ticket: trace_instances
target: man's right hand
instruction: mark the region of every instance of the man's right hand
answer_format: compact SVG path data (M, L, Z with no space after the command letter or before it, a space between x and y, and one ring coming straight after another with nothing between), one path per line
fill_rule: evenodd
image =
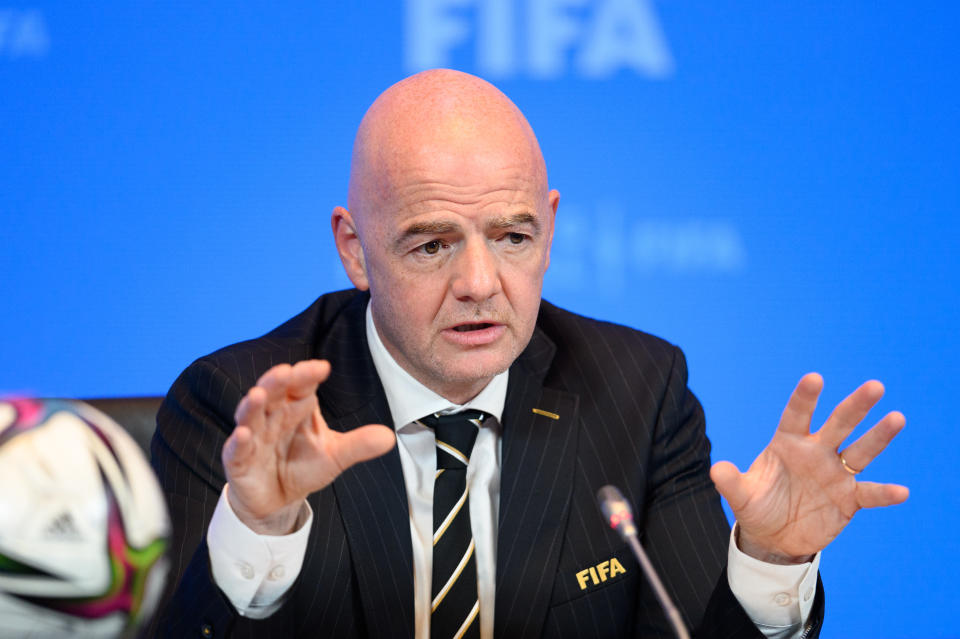
M236 427L222 449L222 460L228 483L228 502L240 520L257 534L282 535L292 532L303 501L308 495L327 486L340 474L354 464L377 457L389 451L397 441L392 430L382 425L368 425L343 433L330 430L320 412L316 392L319 384L326 380L331 370L328 361L307 359L294 365L284 364L273 367L264 374L240 402L235 413Z

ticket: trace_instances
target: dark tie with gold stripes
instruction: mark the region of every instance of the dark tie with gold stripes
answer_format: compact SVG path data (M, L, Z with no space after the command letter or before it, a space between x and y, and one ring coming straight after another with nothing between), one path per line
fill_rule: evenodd
M481 411L466 411L461 413L427 417L420 421L436 432L437 467L434 486L433 517L434 524L432 586L431 639L480 638L480 628L476 565L469 509L469 499L466 481L466 470L479 427L485 416Z

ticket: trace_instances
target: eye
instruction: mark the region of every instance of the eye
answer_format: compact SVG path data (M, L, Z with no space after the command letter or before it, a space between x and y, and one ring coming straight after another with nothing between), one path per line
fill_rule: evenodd
M429 255L434 255L440 250L441 246L441 242L438 240L433 240L422 245L423 252Z
M524 242L527 237L524 233L513 232L508 234L509 241L514 245L518 245Z

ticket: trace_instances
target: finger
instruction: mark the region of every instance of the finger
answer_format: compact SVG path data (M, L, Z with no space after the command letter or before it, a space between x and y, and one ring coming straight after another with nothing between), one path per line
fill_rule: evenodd
M305 360L297 363L292 368L287 390L287 396L293 399L301 399L309 397L316 393L317 386L328 378L331 370L330 364L325 360Z
M342 433L336 433L337 436L332 438L328 451L338 467L341 473L354 464L381 456L391 450L395 444L396 438L393 430L383 425L368 425Z
M871 380L862 385L838 404L817 434L821 441L829 447L835 449L839 447L842 443L863 419L884 394L884 387L879 381Z
M263 388L255 386L249 390L247 394L241 400L235 412L235 423L238 425L244 425L257 432L263 430L265 419L265 409L267 398L266 392Z
M842 454L850 467L861 470L867 467L887 446L905 425L905 418L902 413L895 411L888 414L875 425L844 450Z
M861 508L873 508L894 505L904 502L909 496L909 489L905 486L894 484L884 484L862 481L864 482L857 482L857 490L856 494L858 503Z
M726 461L719 461L711 467L710 476L720 494L724 497L735 512L745 505L749 497L742 475L734 464Z
M818 399L823 387L823 379L818 373L807 373L799 382L792 394L782 414L778 431L792 434L803 435L808 435L811 421Z
M252 459L255 446L250 428L243 426L237 426L225 443L222 452L221 457L227 476L228 482L233 474L243 471Z
M259 378L256 385L264 390L267 395L267 411L271 410L277 403L285 399L290 381L293 366L286 364L281 364L272 367Z

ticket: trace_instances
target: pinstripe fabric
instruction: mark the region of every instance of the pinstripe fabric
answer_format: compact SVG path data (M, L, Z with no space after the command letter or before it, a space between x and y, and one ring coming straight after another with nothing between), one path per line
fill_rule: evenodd
M573 315L543 302L534 338L511 368L503 424L495 618L496 637L670 637L666 621L624 544L605 526L593 501L596 489L607 482L619 486L634 504L646 547L688 625L699 626L698 637L761 637L729 591L724 570L729 529L709 477L709 445L699 404L686 387L685 359L673 345L634 330ZM169 500L174 523L174 575L158 631L164 637L196 636L203 624L211 625L214 636L409 637L413 634L413 573L406 495L397 451L347 470L330 488L309 497L316 514L303 569L280 612L261 622L238 617L210 577L204 534L224 481L219 451L232 426L232 413L243 394L271 365L314 357L329 358L334 372L317 394L330 427L342 430L373 422L391 425L389 411L367 349L362 316L368 296L349 290L323 296L306 311L264 337L225 348L192 364L176 381L161 408L152 448L153 462ZM810 638L817 635L823 611L822 589L818 593ZM612 576L599 569L616 561L624 570ZM533 407L558 415L557 420L533 412Z

